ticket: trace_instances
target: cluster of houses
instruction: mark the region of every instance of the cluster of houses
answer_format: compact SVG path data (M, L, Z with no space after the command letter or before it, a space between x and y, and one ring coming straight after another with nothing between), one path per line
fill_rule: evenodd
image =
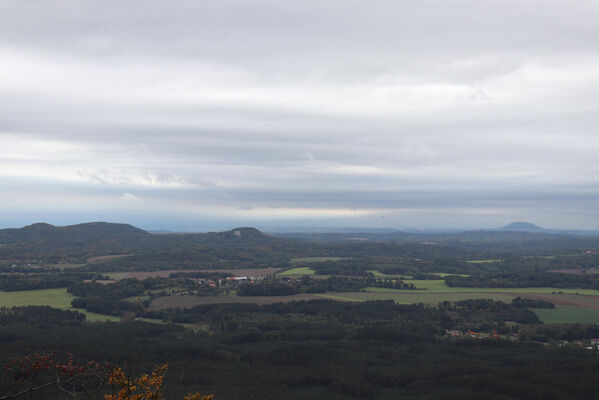
M224 287L235 287L241 283L245 283L254 284L266 278L265 276L229 276L225 278L214 279L202 278L189 278L189 286L196 285L203 287L209 287L213 288Z
M508 340L513 342L519 340L518 334L514 333L506 335L500 335L495 331L490 333L476 332L471 330L465 331L450 329L446 329L444 337L450 339L482 339L487 338ZM531 341L534 343L547 346L551 344L556 345L561 347L566 346L576 346L599 353L599 338L592 338L594 339L576 340L557 340L549 342Z
M473 338L481 339L485 338L500 339L506 339L512 341L517 341L517 334L505 335L500 335L494 330L490 333L477 332L472 330L464 331L459 330L455 330L446 329L445 337L448 338L458 339Z

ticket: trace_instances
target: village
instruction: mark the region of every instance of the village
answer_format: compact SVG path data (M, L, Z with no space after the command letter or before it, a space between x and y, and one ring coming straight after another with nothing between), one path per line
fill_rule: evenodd
M550 346L564 347L581 348L595 352L599 355L599 338L572 340L562 340L552 339L545 341L538 340L521 335L516 331L509 334L499 334L495 329L490 333L478 332L471 330L446 329L444 335L439 338L450 340L494 339L499 340L506 340L512 342L525 342L532 343L549 347ZM506 323L510 323L515 325L514 321L506 321Z

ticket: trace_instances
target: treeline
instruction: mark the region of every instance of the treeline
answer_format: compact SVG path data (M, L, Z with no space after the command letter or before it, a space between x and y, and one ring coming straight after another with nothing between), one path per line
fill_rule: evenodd
M377 279L373 285L374 287L383 288L393 289L410 290L415 290L417 289L414 284L410 283L406 283L401 280L397 279L396 280L392 279Z
M370 271L376 270L386 274L411 275L440 272L459 273L466 273L470 270L468 264L460 258L447 258L441 257L424 259L407 257L407 255L398 251L398 255L392 256L386 256L376 255L366 256L362 255L355 258L346 258L334 261L333 260L314 262L308 264L317 274L324 275L340 275L359 276L364 277L372 275Z
M76 311L55 309L49 306L17 306L9 308L3 307L0 308L0 325L5 326L5 325L19 323L19 324L50 325L60 326L77 324L86 320L85 315Z
M107 284L103 284L96 282L81 282L73 285L68 288L68 292L79 297L101 297L109 299L120 299L140 295L144 293L147 287L153 287L151 282L140 281L136 279L124 279L122 280Z
M338 276L321 279L313 279L309 276L304 276L297 280L285 278L279 279L269 279L254 283L244 283L238 286L237 291L237 295L242 296L285 296L303 293L347 292L360 290L369 286L407 288L411 285L406 285L400 282L385 282L382 280L377 280L370 276L366 278L342 277Z
M372 270L376 270L387 274L412 276L416 279L440 279L434 274L441 273L472 275L488 275L530 273L545 273L550 270L573 269L589 270L593 268L599 268L599 254L588 253L562 254L556 248L553 255L530 256L517 254L507 251L492 253L474 253L467 256L452 257L451 252L445 254L441 252L438 256L425 258L409 257L401 253L391 256L385 256L373 254L333 261L333 260L314 262L306 264L318 274L325 275L337 275L368 276ZM486 259L491 261L475 263L468 260L482 260Z
M510 273L477 274L469 276L445 276L445 283L451 287L500 287L504 288L517 287L543 287L566 288L599 289L599 275L592 275L588 274L582 275L542 272L508 272Z
M555 304L551 302L539 299L524 298L518 297L512 300L512 305L518 308L532 308L551 309L555 309Z
M460 326L461 322L462 326L475 327L479 330L484 331L489 331L495 329L505 330L505 322L510 321L521 324L539 324L540 321L537 315L532 311L521 307L517 304L510 304L489 299L469 299L454 303L442 302L440 308L447 311L452 318L456 322L455 326Z
M65 288L86 280L95 279L103 279L104 277L98 273L90 272L68 271L62 271L62 272L17 274L0 275L0 290L7 291L33 290L55 288Z
M548 342L561 340L566 341L586 340L599 338L599 325L593 324L546 324L542 325L537 325L521 327L519 334L520 340L527 341L531 341Z

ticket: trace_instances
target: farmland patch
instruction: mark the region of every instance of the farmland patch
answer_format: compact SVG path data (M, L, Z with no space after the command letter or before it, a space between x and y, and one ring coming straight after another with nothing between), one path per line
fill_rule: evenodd
M46 289L8 292L0 291L0 306L4 307L23 306L40 306L44 305L65 310L76 310L86 315L86 321L103 321L107 320L114 321L118 321L119 317L94 313L79 309L76 309L71 306L71 301L74 297L63 287L58 289Z
M308 300L318 299L318 296L310 294L299 294L288 296L238 296L234 295L226 296L182 296L178 295L159 297L153 300L149 308L151 310L158 310L172 308L184 308L193 307L198 305L220 303L241 303L268 304L284 302Z
M315 273L316 272L309 267L297 267L288 270L277 273L277 276L282 277L289 277L291 276L298 277L296 276L314 275Z
M599 324L599 312L591 309L568 305L559 305L554 309L532 309L544 323L584 323Z

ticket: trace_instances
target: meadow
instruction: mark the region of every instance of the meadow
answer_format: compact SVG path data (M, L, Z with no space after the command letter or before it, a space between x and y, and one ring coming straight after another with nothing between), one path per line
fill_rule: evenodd
M563 305L559 305L554 309L532 309L544 323L584 323L599 324L599 312L596 310L575 306Z
M297 267L288 270L277 273L277 277L299 277L309 275L314 275L315 273L316 272L309 267Z
M56 289L47 289L20 291L14 291L10 292L0 291L0 307L26 306L45 305L65 310L76 310L86 315L86 321L119 321L119 317L100 314L73 308L70 303L74 297L72 294L68 293L66 288L60 288Z
M444 280L404 280L405 283L413 283L417 289L421 289L444 293L478 293L482 292L491 293L517 293L560 294L569 294L588 295L599 296L599 290L589 289L571 289L544 287L520 288L494 288L460 287L450 287L446 285ZM404 290L390 289L381 289L387 291L391 291L395 290L400 291Z

